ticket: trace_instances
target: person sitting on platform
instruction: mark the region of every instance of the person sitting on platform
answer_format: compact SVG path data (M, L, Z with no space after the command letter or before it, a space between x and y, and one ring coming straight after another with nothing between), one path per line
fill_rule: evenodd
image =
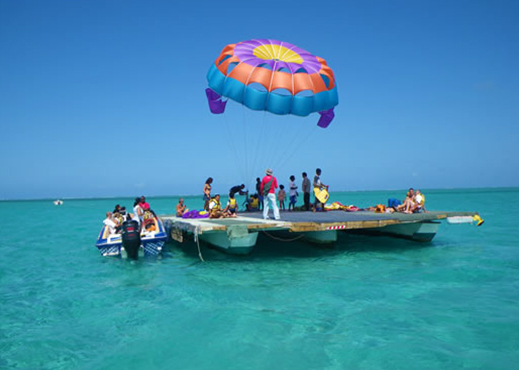
M182 198L180 198L178 203L176 207L176 216L178 217L182 217L185 213L189 211L189 210L185 204L184 203L184 199Z
M410 188L407 193L406 195L406 199L404 200L402 204L397 207L397 211L405 213L412 213L415 206L414 199L414 189Z
M209 205L209 218L213 218L211 219L217 218L217 219L226 217L225 216L225 215L221 208L220 199L220 198L219 194L217 194L210 200Z
M247 211L251 212L255 211L259 211L259 199L257 194L253 194L246 200L245 205Z
M427 212L424 205L425 203L425 197L421 192L420 190L416 190L415 194L414 195L414 203L413 212L419 212L424 211L422 212Z
M237 217L238 207L236 199L234 197L229 197L228 203L227 204L223 211L225 217L233 217L233 218Z

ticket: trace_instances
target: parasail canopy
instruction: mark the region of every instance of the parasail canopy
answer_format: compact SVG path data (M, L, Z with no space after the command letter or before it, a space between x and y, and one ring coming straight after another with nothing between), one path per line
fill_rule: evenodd
M318 125L324 128L330 124L334 117L333 109L338 103L338 95L333 71L327 64L325 60L310 53L290 43L269 39L256 39L227 45L222 51L209 70L207 77L209 86L206 90L209 105L212 113L219 114L225 111L226 98L231 99L253 110L262 110L281 115L290 114L300 116L307 116L312 113L319 112L321 116Z

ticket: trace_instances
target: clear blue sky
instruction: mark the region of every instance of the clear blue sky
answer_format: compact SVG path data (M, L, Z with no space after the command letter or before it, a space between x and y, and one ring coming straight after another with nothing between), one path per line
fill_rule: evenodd
M282 183L288 183L288 175L313 174L317 166L323 168L323 182L331 185L331 190L358 190L504 186L519 186L519 1L505 1L281 1L273 3L241 1L54 1L0 0L0 123L2 138L0 149L0 199L191 194L199 194L207 176L215 177L215 191L225 193L232 184L247 182L253 166L252 177L262 176L264 167L272 167ZM230 103L224 116L211 115L204 94L207 70L225 45L254 38L271 38L290 42L326 59L335 72L340 101L333 124L326 130L314 128L319 115L297 118L248 111L240 105ZM267 160L257 149L277 143L275 148L293 146ZM267 136L252 132L266 121L271 132ZM238 163L246 157L248 165Z

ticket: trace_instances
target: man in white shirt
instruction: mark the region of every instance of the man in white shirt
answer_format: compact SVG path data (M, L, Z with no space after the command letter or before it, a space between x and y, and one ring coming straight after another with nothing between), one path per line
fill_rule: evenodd
M109 228L110 234L115 234L117 230L116 230L118 225L117 224L117 223L112 220L112 214L111 212L107 212L106 215L106 219L103 221L104 225L105 225Z
M298 193L297 191L298 187L295 183L295 176L291 174L290 178L289 187L289 205L288 209L290 212L291 208L293 211L297 202L297 197Z

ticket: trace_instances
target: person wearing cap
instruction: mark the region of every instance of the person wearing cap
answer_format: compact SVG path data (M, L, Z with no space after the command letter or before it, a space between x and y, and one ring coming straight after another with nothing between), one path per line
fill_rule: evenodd
M280 217L279 210L276 201L275 192L278 186L277 180L273 175L273 170L269 168L265 171L266 175L262 180L260 190L264 197L263 210L263 218L266 219L268 218L269 206L269 200L272 206L274 213L274 218L279 221Z

